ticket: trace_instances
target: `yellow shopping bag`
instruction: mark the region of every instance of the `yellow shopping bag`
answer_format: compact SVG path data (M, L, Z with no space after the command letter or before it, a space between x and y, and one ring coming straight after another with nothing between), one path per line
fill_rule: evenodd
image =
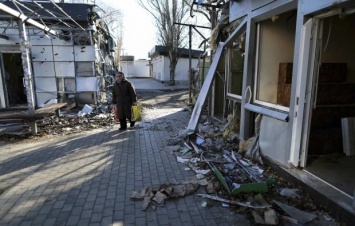
M136 121L140 121L142 120L141 111L141 107L138 103L137 105L133 105L131 108L131 121L138 122Z

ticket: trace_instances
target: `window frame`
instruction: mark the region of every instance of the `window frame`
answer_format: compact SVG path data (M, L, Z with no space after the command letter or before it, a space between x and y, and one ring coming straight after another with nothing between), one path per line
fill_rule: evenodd
M260 57L260 53L261 27L261 22L263 21L260 21L256 23L257 28L256 29L256 43L255 62L254 82L253 87L254 85L253 96L252 101L257 105L276 111L287 112L287 114L290 110L290 107L286 107L278 104L271 103L257 99L259 88L258 90L259 67Z

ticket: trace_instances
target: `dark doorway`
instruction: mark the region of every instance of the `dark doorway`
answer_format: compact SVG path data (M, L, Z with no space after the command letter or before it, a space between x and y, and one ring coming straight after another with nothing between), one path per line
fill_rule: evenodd
M24 74L22 64L21 53L2 53L3 62L4 66L4 73L6 89L5 88L8 101L8 106L10 107L27 106L27 100L26 91L23 82Z
M354 54L355 48L354 44L355 34L355 14L351 14L343 18L338 15L331 16L320 20L320 31L318 36L322 37L319 60L317 58L318 74L315 89L314 99L312 102L312 116L310 126L310 131L306 171L307 171L329 183L345 193L352 198L354 194L355 182L355 157L353 129L348 129L355 118L355 61Z

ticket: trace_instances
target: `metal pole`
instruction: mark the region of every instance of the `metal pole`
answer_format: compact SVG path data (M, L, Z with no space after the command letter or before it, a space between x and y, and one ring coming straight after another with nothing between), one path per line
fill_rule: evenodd
M20 20L18 21L19 33L19 34L21 41L20 45L22 62L24 74L24 85L26 89L26 93L28 105L28 114L30 115L34 115L35 113L34 92L33 79L30 60L30 49L27 35L24 21ZM35 120L30 123L31 127L31 131L33 135L37 133L37 125Z
M191 37L192 27L190 24L189 29L189 102L191 105L192 101L192 79L191 62L192 53L191 47L192 49L192 42Z

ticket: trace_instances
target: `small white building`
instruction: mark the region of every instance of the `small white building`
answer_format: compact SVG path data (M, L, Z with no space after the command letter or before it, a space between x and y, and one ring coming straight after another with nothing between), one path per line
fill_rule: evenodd
M169 70L170 62L167 50L165 46L160 46L156 45L150 52L152 68L152 72L151 77L158 80L162 82L170 82L170 68ZM189 84L189 49L178 49L181 53L180 57L176 66L175 73L175 82L178 84ZM191 50L191 68L196 70L198 63L199 59L197 58L204 52L197 50Z
M146 59L144 59L134 60L134 56L121 56L120 59L120 70L124 73L126 77L150 77L149 69L150 61Z

